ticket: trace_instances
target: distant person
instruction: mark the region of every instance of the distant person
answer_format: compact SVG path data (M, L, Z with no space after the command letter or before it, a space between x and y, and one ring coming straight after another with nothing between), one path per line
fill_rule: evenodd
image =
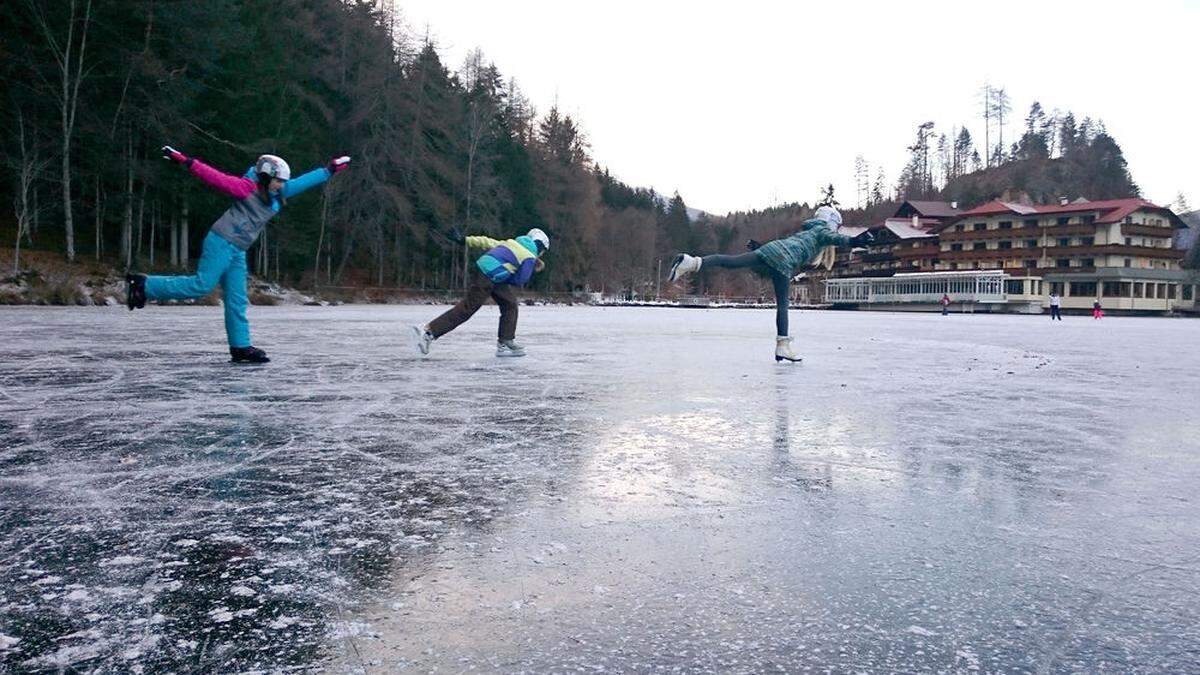
M1051 320L1062 320L1061 311L1061 297L1056 293L1052 292L1049 297L1049 301L1051 316Z
M951 303L951 300L948 294L944 294L940 301L943 316L947 316L949 312L948 309Z
M1099 300L1095 300L1093 304L1093 318L1097 320L1102 318L1104 315L1102 306Z
M843 223L840 213L831 206L820 206L812 218L802 223L800 231L787 237L760 244L752 239L746 243L751 252L737 255L711 255L700 257L682 253L677 256L670 271L669 280L674 283L688 274L698 272L704 266L732 269L748 269L771 280L774 289L776 304L776 361L797 362L801 360L792 350L788 324L788 304L791 278L820 256L827 247L846 244L865 245L874 239L868 230L852 238L837 233Z
M487 250L477 260L466 296L454 306L427 324L411 326L412 336L419 352L423 355L428 354L433 342L469 319L491 297L500 308L500 316L496 357L521 357L526 355L525 349L515 341L518 316L518 305L513 288L527 285L534 273L544 269L544 262L541 258L549 248L549 238L542 229L534 228L525 235L502 241L483 236L464 236L458 230L451 233L450 240L461 247L464 243L470 248Z
M150 276L133 273L126 275L126 304L130 310L144 307L147 300L193 299L207 296L219 283L222 288L225 324L232 363L265 363L270 360L264 351L252 345L246 311L248 306L246 253L272 218L286 205L288 199L325 182L333 175L349 166L350 157L344 156L333 159L327 165L292 179L289 164L275 155L261 155L242 177L236 177L222 172L169 146L161 148L164 158L182 164L193 175L212 188L232 198L234 202L212 226L205 238L196 273L190 276Z

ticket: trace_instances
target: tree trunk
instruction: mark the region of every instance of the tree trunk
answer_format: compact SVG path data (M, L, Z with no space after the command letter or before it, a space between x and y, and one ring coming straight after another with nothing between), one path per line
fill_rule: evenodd
M328 192L324 191L322 197L322 202L319 234L316 248L316 252L313 276L313 288L315 289L319 282L320 268L320 262L328 216L329 204Z
M185 197L183 202L182 209L180 238L179 242L180 248L180 265L186 267L190 264L189 247L189 203Z
M127 138L126 163L127 168L126 177L125 205L121 239L121 252L126 272L132 269L133 243L132 239L133 233L133 205L134 199L132 138Z
M94 256L97 261L100 260L103 242L102 221L101 215L102 207L102 202L99 172L95 177L94 204L94 220L95 232L94 247L95 251ZM73 255L73 248L71 252Z
M179 264L179 256L178 227L177 218L175 213L172 209L170 225L170 264L173 268L177 268Z
M144 229L145 204L146 192L146 184L143 180L141 187L138 203L137 228L136 235L137 239L136 248L136 255L140 258L142 251L142 245Z
M150 228L148 245L149 249L149 264L152 270L155 263L155 254L156 232L158 228L158 216L159 212L157 200L151 206Z
M40 206L39 189L35 186L33 190L33 203L31 228L27 228L27 243L32 246L34 236L37 232L40 224Z

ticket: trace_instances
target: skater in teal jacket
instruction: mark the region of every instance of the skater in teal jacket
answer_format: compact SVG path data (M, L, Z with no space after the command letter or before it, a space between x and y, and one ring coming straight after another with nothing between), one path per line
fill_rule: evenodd
M747 244L751 252L738 255L711 255L700 257L682 253L677 256L670 271L669 280L674 282L707 266L730 269L748 269L771 279L776 299L776 361L800 361L791 348L791 339L788 334L788 308L791 278L819 257L827 246L865 245L873 239L868 230L855 237L848 237L838 233L842 223L841 214L831 206L820 206L812 218L802 223L800 231L787 237L760 244L751 239Z

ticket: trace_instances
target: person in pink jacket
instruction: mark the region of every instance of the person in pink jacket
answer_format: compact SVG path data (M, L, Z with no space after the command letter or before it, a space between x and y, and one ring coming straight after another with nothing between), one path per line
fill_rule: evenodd
M126 276L126 303L130 310L144 307L147 300L186 299L203 297L221 284L226 332L232 361L236 363L265 363L270 360L264 351L252 345L246 312L248 305L246 251L259 236L269 220L285 205L287 199L322 184L332 176L349 166L350 157L344 156L333 159L326 165L292 179L289 164L276 155L262 155L242 177L226 174L169 146L163 146L163 158L178 163L211 188L233 199L233 203L213 225L205 239L195 275L186 276L150 276L133 273Z

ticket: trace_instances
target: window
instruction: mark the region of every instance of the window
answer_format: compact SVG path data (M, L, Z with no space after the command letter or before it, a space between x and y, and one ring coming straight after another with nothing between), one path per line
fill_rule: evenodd
M1007 229L1012 229L1013 222L1009 221L999 221L998 229L1006 230Z
M974 223L972 229L975 231L982 231L986 229L986 223Z
M1039 244L1037 239L1028 239L1025 243L1026 248L1037 248Z
M1023 221L1025 227L1038 227L1038 219L1027 219Z
M1037 265L1037 260L1024 260L1024 267L1027 269L1036 269Z
M955 231L958 232L964 232L965 230L965 225L960 224L955 227Z
M1070 218L1068 217L1060 217L1056 219L1056 225L1065 225L1069 224Z
M1011 295L1024 295L1024 284L1023 280L1005 280L1005 293Z
M1133 224L1133 220L1132 216L1126 216L1124 219L1124 224Z
M973 250L986 250L987 246L986 242L974 242L973 246Z
M1060 259L1056 259L1056 267L1061 268L1066 268L1070 266L1070 259L1062 258Z
M1081 245L1090 246L1094 245L1095 241L1094 237L1081 237L1080 239Z
M952 262L951 264L950 262L950 269L953 270L958 270L960 265L956 262Z
M1167 298L1171 300L1176 299L1176 284L1167 284Z
M1127 246L1131 246L1132 244L1132 238L1128 237L1124 237L1124 245Z
M1125 258L1124 261L1124 267L1128 268L1132 267L1132 262L1130 258Z
M963 249L963 244L961 243L953 243L950 247L951 252L952 251L962 251Z
M1064 282L1050 282L1050 292L1053 294L1062 295L1064 291Z
M997 248L1006 250L1008 249L1012 249L1012 241L1000 241Z
M1082 218L1084 225L1090 225L1094 224L1096 218L1095 215L1086 215Z
M1080 262L1080 266L1090 268L1095 267L1094 260L1093 258L1083 258Z
M1103 297L1121 297L1120 288L1120 282L1104 282L1102 287Z
M1070 295L1080 297L1096 297L1097 287L1096 282L1070 282Z
M1060 238L1056 241L1058 246L1070 246L1070 238Z
M1144 282L1134 282L1133 287L1133 298L1144 298Z
M1182 299L1186 301L1191 301L1194 297L1194 286L1191 284L1184 284L1182 290Z

